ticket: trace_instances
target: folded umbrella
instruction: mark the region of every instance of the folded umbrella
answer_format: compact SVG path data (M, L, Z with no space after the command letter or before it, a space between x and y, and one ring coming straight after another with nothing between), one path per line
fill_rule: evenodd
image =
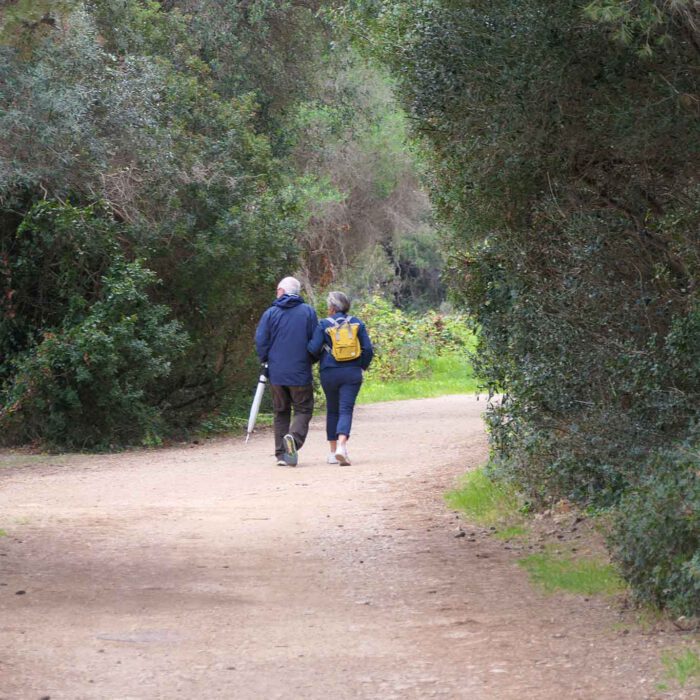
M262 371L260 375L250 412L247 429L246 444L247 444L251 434L254 430L265 387L268 382L268 366L265 362L262 366Z

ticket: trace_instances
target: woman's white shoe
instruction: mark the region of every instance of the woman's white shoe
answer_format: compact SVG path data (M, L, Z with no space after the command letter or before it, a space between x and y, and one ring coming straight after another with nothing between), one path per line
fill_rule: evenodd
M337 461L336 456L334 453L330 453L327 458L327 463L330 464L338 464L338 459Z
M347 450L340 448L338 448L335 453L335 458L338 464L342 466L351 466L351 463L348 457Z

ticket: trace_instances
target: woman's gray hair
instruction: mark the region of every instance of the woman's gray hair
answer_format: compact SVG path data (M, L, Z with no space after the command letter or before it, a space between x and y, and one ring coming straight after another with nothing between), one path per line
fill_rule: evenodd
M337 291L333 291L328 294L327 301L328 306L337 312L346 313L350 310L351 303L348 297L344 293Z

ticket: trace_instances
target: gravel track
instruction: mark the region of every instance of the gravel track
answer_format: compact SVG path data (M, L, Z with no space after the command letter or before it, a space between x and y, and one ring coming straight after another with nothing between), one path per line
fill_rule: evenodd
M622 634L614 602L566 595L547 596L532 588L512 552L492 538L455 538L458 523L441 496L464 471L484 463L488 452L481 416L485 403L467 395L359 406L350 447L352 468L325 465L322 419L315 419L297 469L274 467L271 436L263 431L246 446L240 438L110 455L34 459L0 453L0 525L8 534L0 539L0 699L9 700L207 698L239 700L355 698L574 699L692 697L655 691L663 640L634 630Z

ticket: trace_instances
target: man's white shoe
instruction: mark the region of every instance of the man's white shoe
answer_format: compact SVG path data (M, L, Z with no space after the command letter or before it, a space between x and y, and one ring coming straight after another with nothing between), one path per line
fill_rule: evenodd
M351 463L348 457L347 450L339 447L336 451L334 456L338 464L342 466L350 466Z
M278 466L287 466L287 463L282 459L277 459L276 464Z
M336 456L334 453L330 453L327 458L327 463L330 464L338 464L338 459L337 461Z

